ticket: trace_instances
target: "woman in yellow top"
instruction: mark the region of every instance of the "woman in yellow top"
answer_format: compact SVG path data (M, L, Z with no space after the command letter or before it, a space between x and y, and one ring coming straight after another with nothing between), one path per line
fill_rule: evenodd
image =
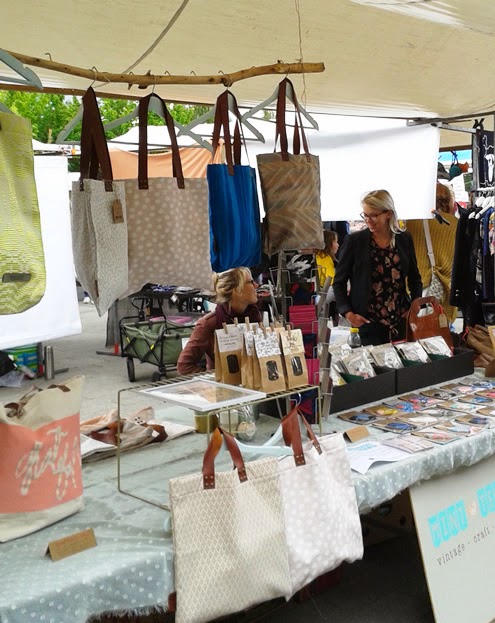
M316 251L315 255L318 272L319 287L322 289L328 276L331 277L333 283L336 267L336 254L339 248L337 233L333 231L324 230L324 236L325 248L321 250Z

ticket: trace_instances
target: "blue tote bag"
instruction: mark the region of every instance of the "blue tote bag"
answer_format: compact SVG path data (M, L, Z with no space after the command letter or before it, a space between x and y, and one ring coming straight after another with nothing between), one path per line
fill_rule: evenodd
M221 130L223 130L227 164L210 164L207 168L207 176L209 201L211 258L212 269L217 273L239 266L255 266L261 262L261 228L255 169L249 166L241 165L240 117L235 97L227 90L217 98L213 136L213 154L218 149ZM230 96L233 102L233 110L238 118L234 132L233 147L231 143L228 112Z

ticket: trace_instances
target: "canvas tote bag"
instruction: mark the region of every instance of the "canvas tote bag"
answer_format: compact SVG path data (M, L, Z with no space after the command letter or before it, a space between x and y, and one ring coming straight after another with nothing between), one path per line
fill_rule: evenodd
M128 251L129 283L125 296L138 291L147 283L165 284L212 290L209 238L208 196L206 178L184 179L173 120L163 101L154 92L141 100L139 106L139 147L138 180L125 180L128 223ZM173 157L173 177L161 177L148 178L147 119L151 98L156 98L164 116L170 138Z
M22 117L6 112L0 112L0 315L21 313L37 304L45 294L46 282L45 260L42 241L40 215L34 173L34 164L31 123Z
M270 255L280 251L308 248L323 249L324 243L321 216L319 157L310 154L293 85L288 79L284 79L279 85L277 105L275 149L279 135L280 139L281 152L257 155L257 160L265 214L263 225L264 251ZM294 134L294 155L288 152L287 132L285 118L287 89L291 90L296 113L296 120ZM299 130L302 137L304 154L299 154L300 146Z
M290 590L290 582L280 486L276 458L270 458L244 463L235 438L218 428L214 432L204 458L202 473L171 479L169 485L173 538L175 554L175 580L177 596L176 623L201 623L247 608L255 604L288 594ZM222 444L224 438L236 469L222 472L214 472L214 460Z
M261 262L261 224L256 182L256 171L248 165L241 165L241 128L240 115L235 98L227 89L219 96L216 103L212 144L214 155L219 147L220 135L223 131L225 153L227 164L210 164L207 168L211 233L211 259L213 271L220 272L239 266L255 266ZM229 106L237 118L234 130L233 144L232 146L229 122Z
M363 543L360 519L344 440L341 434L328 435L317 439L304 417L299 414L296 406L282 421L282 427L285 444L293 448L294 456L287 456L279 459L279 465L291 580L291 591L286 596L287 600L298 590L319 576L337 567L344 561L352 562L363 557ZM307 431L310 439L310 444L302 444L300 421Z
M0 542L8 541L34 532L77 512L83 508L80 445L80 408L83 377L74 377L62 385L54 385L44 390L34 388L16 403L10 403L4 406L0 405L0 435L2 450L0 465Z
M128 287L128 249L125 190L123 182L114 182L109 154L101 119L94 90L90 87L82 98L84 107L81 140L81 172L79 181L72 185L72 210L71 215L74 258L77 277L85 291L89 293L101 317ZM101 170L101 179L97 178Z

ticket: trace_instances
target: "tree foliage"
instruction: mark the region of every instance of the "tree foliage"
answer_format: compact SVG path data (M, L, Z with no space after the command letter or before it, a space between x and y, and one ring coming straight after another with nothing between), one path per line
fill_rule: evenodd
M12 112L32 121L33 138L45 143L55 142L58 135L76 114L80 106L80 98L46 93L30 93L14 91L0 91L0 102L6 105ZM135 110L137 102L130 100L112 99L102 98L98 100L101 115L104 123L110 122L120 118ZM199 117L209 110L209 106L170 104L169 109L173 117L180 123L184 125ZM106 133L108 140L123 134L138 123L137 118L122 124L113 130ZM73 129L66 140L80 141L81 127L80 122ZM150 113L148 119L149 125L161 125L165 122L156 114Z

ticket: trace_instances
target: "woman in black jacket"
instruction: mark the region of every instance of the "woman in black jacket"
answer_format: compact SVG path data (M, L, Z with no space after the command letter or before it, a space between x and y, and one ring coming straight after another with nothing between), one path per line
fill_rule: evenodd
M366 229L347 236L339 253L339 260L333 285L338 312L347 318L353 327L359 327L362 344L378 344L405 338L405 318L412 299L422 296L422 284L415 253L412 237L400 227L391 195L385 190L377 190L369 193L363 198L361 216L367 225ZM348 292L348 281L351 287Z

